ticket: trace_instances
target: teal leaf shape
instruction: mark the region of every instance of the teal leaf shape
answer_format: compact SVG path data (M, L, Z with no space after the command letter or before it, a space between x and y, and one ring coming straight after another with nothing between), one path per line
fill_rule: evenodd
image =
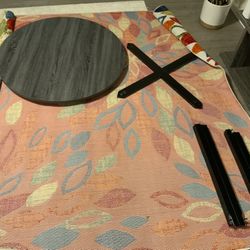
M137 20L138 18L138 14L135 12L126 12L127 17L132 20L133 18L133 20Z
M132 128L128 130L129 131L125 134L124 141L124 147L126 152L129 157L134 158L140 150L141 146L141 141L139 136L136 131ZM135 145L133 147L130 145L132 140L136 141L135 142Z
M93 162L89 161L88 162L81 166L74 169L66 175L66 176L62 184L62 185L61 189L64 194L67 193L69 193L78 189L85 185L89 178L90 178L92 171L92 163ZM82 176L82 170L87 167L87 170L85 174L78 183L75 184L68 187L71 180L73 178L76 176Z
M33 239L32 244L37 246L43 249L47 249L54 250L62 248L68 245L73 241L79 236L79 232L76 230L70 230L60 227L55 227L57 228L52 228L40 234L35 238Z
M89 152L83 151L77 151L75 152L74 152L70 155L69 156L67 160L64 165L66 167L70 167L74 166L79 165L85 161L87 157L88 153Z
M71 131L69 130L67 130L63 132L57 136L53 143L52 147L51 152L55 154L58 153L62 152L67 148L69 143L71 139Z
M116 121L119 117L124 104L116 106L115 106L111 108L104 112L103 112L97 116L95 124L95 129L99 130L106 129L112 126Z
M153 44L147 44L140 48L142 51L146 52L151 50L155 48L155 44L151 43ZM151 31L150 32L151 34Z
M165 133L169 134L173 134L173 133L175 129L175 123L173 118L172 115L171 115L166 111L161 108L159 114L159 122L160 126L164 131Z
M141 103L144 110L148 115L148 116L153 117L155 116L158 110L158 106L157 103L155 99L150 92L150 91L144 89L144 90L141 91Z
M194 170L191 167L181 163L176 163L175 165L176 169L184 175L195 179L200 179L200 175Z
M47 132L47 127L41 127L43 128L39 128L32 136L29 143L29 148L32 148L36 146L42 141L45 136Z
M152 29L152 28L149 21L144 19L145 18L139 18L138 23L139 28L140 26L141 31L142 31L147 35L151 33ZM145 51L144 49L141 50ZM153 43L152 45L154 45Z
M125 129L131 125L134 121L136 118L137 111L136 110L134 106L131 102L127 101L121 106L121 109L120 114L118 119L120 126L124 129ZM130 117L127 117L128 116Z
M191 184L187 184L183 186L182 185L182 190L186 193L190 195L190 196L194 198L205 199L211 199L215 197L216 197L216 193L207 187L198 183L189 183Z
M0 184L0 196L3 196L11 193L16 190L20 183L22 179L22 173L19 174L14 176L13 176L1 183Z
M95 169L97 173L99 173L103 172L112 167L113 167L113 166L116 162L116 156L112 154L113 155L109 155L105 156L98 161L96 169Z
M225 112L224 115L228 121L234 125L235 126L239 128L247 128L248 126L247 122L237 115L230 112Z
M122 225L125 227L131 228L135 229L140 227L147 223L149 217L136 216L132 216L130 217L129 217L125 219L121 222L121 226Z
M239 200L240 205L243 211L245 212L250 211L250 203L247 202L242 200Z
M193 137L194 133L192 126L192 122L188 114L178 107L177 107L174 112L174 116L175 126L183 132L191 137ZM182 121L179 120L182 119Z
M204 158L202 153L200 151L199 160L200 158L200 162L203 167L207 168L207 166Z
M128 232L124 232L117 230L110 230L96 237L96 241L97 243L113 250L120 250L126 247L134 241L135 241L135 239L132 235L127 233Z
M37 184L41 184L46 181L51 177L53 176L57 165L56 161L52 162L50 162L50 163L42 167L37 171L34 174L32 178L32 182L30 182L34 185Z
M80 132L80 133L75 135L71 140L71 146L72 150L78 150L85 145L88 140L89 140L90 136L90 132L86 131L82 131L84 132Z

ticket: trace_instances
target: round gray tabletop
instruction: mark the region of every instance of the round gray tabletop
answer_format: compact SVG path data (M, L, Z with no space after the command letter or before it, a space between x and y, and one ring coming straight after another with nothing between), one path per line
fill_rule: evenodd
M125 48L121 42L111 31L96 23L85 19L63 17L39 20L21 28L11 34L0 47L0 76L7 86L18 95L31 101L49 105L70 105L94 100L106 94L117 86L122 80L127 73L128 65L128 56Z

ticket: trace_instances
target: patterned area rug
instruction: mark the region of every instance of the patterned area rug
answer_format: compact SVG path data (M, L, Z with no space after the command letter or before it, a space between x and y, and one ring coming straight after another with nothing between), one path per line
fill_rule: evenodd
M14 94L3 84L0 95L0 216L0 249L50 249L99 250L112 249L143 250L218 249L222 250L243 248L250 245L250 229L235 230L228 227L213 185L192 129L193 123L206 123L210 128L243 209L246 217L250 218L250 198L223 135L225 129L232 128L244 135L245 142L250 146L249 127L250 123L247 115L240 106L231 91L222 69L212 67L199 59L170 74L202 101L204 106L202 110L194 109L160 80L126 99L117 99L117 91L152 72L129 51L130 65L129 72L120 87L106 97L92 103L62 108L42 106L24 100ZM189 52L185 46L172 34L149 12L126 12L124 13L111 13L67 15L93 20L112 30L122 41L125 45L130 42L135 44L161 66L168 64ZM39 19L52 16L25 16L17 18L17 28Z

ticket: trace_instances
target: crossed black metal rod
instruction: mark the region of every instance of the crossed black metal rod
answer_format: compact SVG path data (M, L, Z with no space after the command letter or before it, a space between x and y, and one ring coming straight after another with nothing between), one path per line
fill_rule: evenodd
M135 55L146 65L155 72L146 77L123 89L118 92L118 98L124 98L147 86L153 82L161 78L173 89L190 104L195 108L200 109L202 108L202 103L186 89L172 77L168 74L179 68L186 64L186 63L197 59L191 52L185 56L166 66L162 68L158 65L138 48L133 43L128 43L127 48Z

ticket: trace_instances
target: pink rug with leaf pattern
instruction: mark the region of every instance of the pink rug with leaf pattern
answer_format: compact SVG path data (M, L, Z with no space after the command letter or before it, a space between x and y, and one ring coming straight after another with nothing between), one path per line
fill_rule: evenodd
M209 250L227 250L244 248L250 245L250 229L235 230L228 227L212 182L192 129L194 123L205 123L210 128L238 197L246 218L250 218L250 196L243 182L235 162L223 135L225 129L232 128L242 134L246 143L250 147L250 120L231 92L223 70L209 65L201 60L197 60L170 74L204 103L202 110L194 109L172 90L167 84L160 80L126 99L117 99L117 91L152 72L129 51L129 73L122 84L106 97L92 103L67 107L51 107L37 105L20 98L7 89L3 83L0 96L0 249L32 250L42 249L103 250L178 250L182 249ZM135 44L162 67L188 53L188 49L149 12L128 12L122 13L82 14L72 16L93 20L112 30L122 41L125 45L129 42ZM17 17L16 29L33 21L51 16Z

